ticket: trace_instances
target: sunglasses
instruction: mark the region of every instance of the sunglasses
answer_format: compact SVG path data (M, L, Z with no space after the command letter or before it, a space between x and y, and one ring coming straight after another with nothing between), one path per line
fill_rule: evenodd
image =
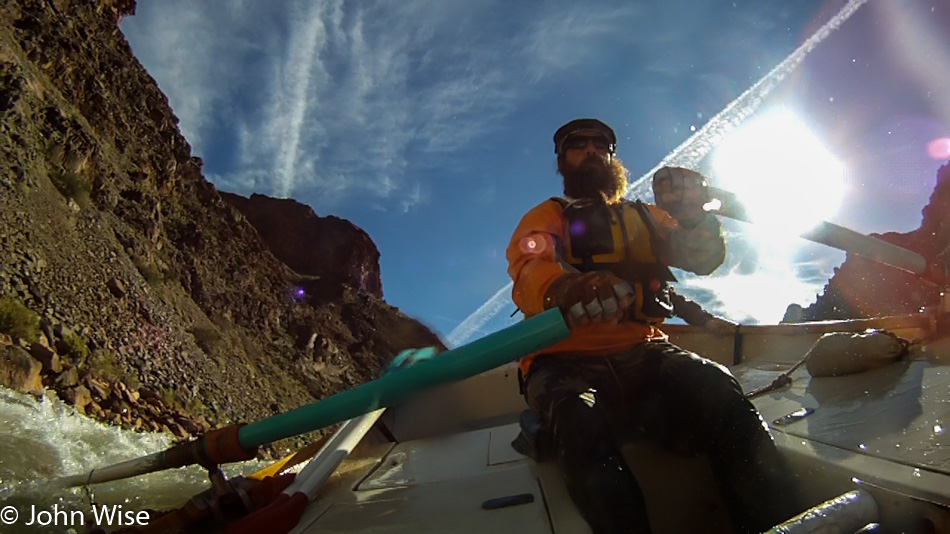
M566 138L562 145L562 150L577 149L584 149L590 141L593 144L596 150L610 150L612 146L608 139L602 136L574 135Z

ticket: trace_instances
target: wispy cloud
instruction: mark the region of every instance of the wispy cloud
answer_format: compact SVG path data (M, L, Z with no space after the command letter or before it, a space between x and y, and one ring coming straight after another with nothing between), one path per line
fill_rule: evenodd
M417 205L424 204L428 199L428 194L423 189L421 183L416 182L409 193L404 200L401 201L401 208L404 213L408 212Z
M253 2L227 1L193 3L182 0L139 2L139 15L122 22L137 55L158 81L181 119L182 131L205 160L210 177L223 189L319 199L325 209L355 193L384 201L401 212L427 202L425 190L412 173L446 165L442 159L493 128L527 92L519 66L530 52L523 44L484 34L495 11L484 5L433 4L425 1L345 3L341 0Z
M555 72L565 71L581 62L596 59L594 54L605 49L602 45L620 35L631 35L637 15L643 12L643 8L633 5L627 5L619 7L599 6L595 9L590 4L560 5L549 5L547 13L541 12L528 31L525 47L532 60L528 65L529 71L535 80L539 80Z

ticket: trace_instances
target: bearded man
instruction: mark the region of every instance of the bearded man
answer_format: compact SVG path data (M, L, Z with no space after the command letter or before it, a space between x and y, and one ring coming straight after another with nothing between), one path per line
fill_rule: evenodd
M558 169L564 180L564 197L551 198L527 212L516 229L507 250L514 302L529 317L555 307L561 309L572 331L569 339L522 359L520 366L526 399L547 434L573 500L594 532L651 532L642 493L619 451L625 440L644 437L676 452L708 454L718 486L738 532L760 532L794 515L794 509L781 505L775 488L782 473L780 456L762 419L725 367L671 344L658 326L673 313L670 297L671 266L704 275L716 269L724 260L725 247L718 219L703 209L705 182L700 174L683 168L662 168L653 178L659 206L625 200L627 171L616 157L616 135L610 127L596 119L576 119L559 128L554 136Z

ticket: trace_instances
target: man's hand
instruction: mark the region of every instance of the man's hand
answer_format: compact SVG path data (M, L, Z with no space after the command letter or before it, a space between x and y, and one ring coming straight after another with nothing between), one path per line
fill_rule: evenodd
M566 273L553 281L544 295L544 309L556 307L561 308L570 327L603 322L617 324L624 316L628 307L633 303L635 295L630 285L610 272L598 271L587 273Z
M707 213L702 208L709 200L708 186L705 179L701 174L689 169L678 167L663 167L654 174L652 186L657 206L668 213L679 222L681 226L689 228L699 223Z
M412 348L401 351L390 363L387 368L386 373L387 373L410 367L418 363L431 359L439 354L439 350L435 345L422 348Z

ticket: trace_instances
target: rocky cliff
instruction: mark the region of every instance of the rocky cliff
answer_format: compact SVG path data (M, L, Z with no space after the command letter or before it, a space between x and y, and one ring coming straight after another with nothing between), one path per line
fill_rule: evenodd
M379 298L383 297L379 268L379 253L368 234L348 221L333 216L319 217L310 207L289 199L276 199L254 193L249 199L238 195L222 192L222 198L241 212L254 227L275 256L297 273L312 276L308 293L312 296L324 295L331 297L346 285Z
M787 321L807 321L896 315L917 313L922 307L935 305L943 288L923 281L909 273L856 256L849 254L845 262L838 268L815 303L803 309L790 308L785 317ZM922 209L922 222L919 229L907 233L871 234L875 237L918 253L932 261L950 263L950 164L941 167L937 174L936 185L927 205Z
M0 7L0 321L0 380L40 395L45 387L92 416L132 427L169 430L180 436L225 422L254 419L285 410L375 377L388 358L403 348L442 344L429 330L381 300L377 250L367 235L345 220L317 217L309 208L289 201L228 196L228 202L202 175L202 165L180 133L166 98L135 58L117 25L120 18L134 12L134 1L10 0ZM297 232L279 231L291 218L300 226Z

